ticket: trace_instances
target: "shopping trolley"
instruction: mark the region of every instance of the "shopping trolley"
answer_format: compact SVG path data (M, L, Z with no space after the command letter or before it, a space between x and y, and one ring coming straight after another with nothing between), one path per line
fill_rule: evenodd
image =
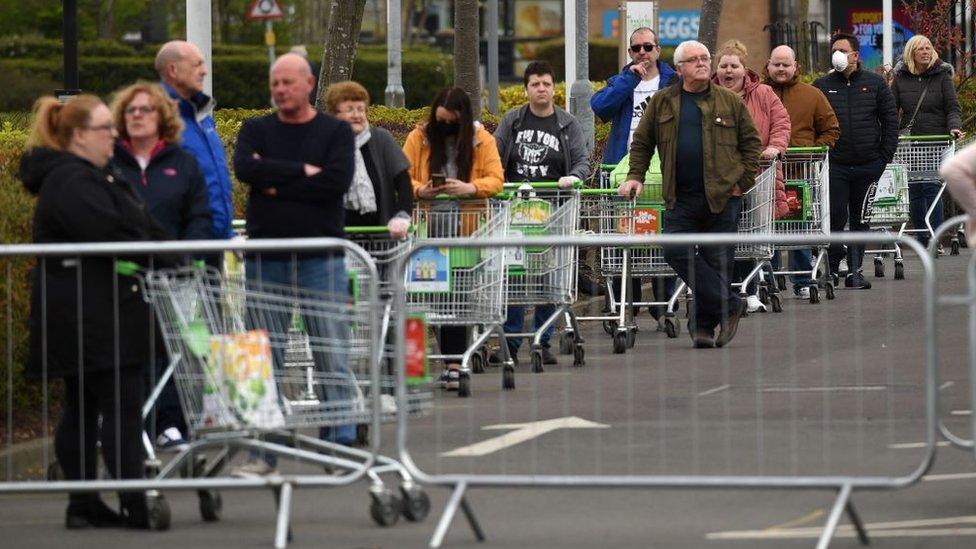
M867 193L863 205L863 221L873 229L888 231L898 226L898 234L926 232L933 235L929 219L944 190L945 185L938 173L941 163L954 154L955 146L953 138L947 135L930 135L926 136L901 136L893 160L886 168L879 181L872 184ZM936 201L926 213L926 226L906 229L910 216L909 185L923 183L939 183L941 187ZM874 253L875 277L884 277L884 259L887 254L894 256L894 279L904 279L904 267L901 247L895 244L889 248L865 250L865 253Z
M506 294L505 248L424 248L423 241L427 238L495 239L507 236L510 202L502 195L494 199L458 199L454 197L439 197L429 201L422 201L414 208L415 244L403 279L407 292L407 313L423 314L429 326L461 326L474 328L462 355L430 354L428 358L445 360L460 359L458 395L465 398L471 395L470 377L471 371L484 371L487 360L483 346L494 332L503 337L501 328L506 318L505 298Z
M578 321L602 321L605 330L613 339L613 353L623 353L635 343L637 326L633 319L632 308L638 306L665 306L666 310L662 323L669 338L677 337L680 330L675 314L679 298L687 293L687 286L681 281L669 297L658 301L636 302L628 297L629 279L633 276L666 277L676 275L664 259L663 250L659 245L635 248L600 247L600 264L601 276L605 278L607 295L607 310L604 315L576 317ZM664 205L661 199L661 186L653 184L645 184L641 196L632 198L619 197L616 188L598 189L585 189L581 190L580 227L583 232L608 235L658 233L662 228ZM617 276L623 281L619 300L615 294L610 280Z
M755 185L742 195L742 205L737 233L749 235L763 235L772 236L773 226L776 175L778 161L774 160L769 162L763 162L755 181ZM760 300L769 304L774 312L782 312L782 302L773 282L771 261L774 247L768 242L751 244L740 243L736 245L734 255L736 261L752 261L754 265L750 272L739 282L733 283L731 287L739 289L740 294L745 294L747 288L753 280L757 280Z
M779 235L830 235L828 147L790 147L782 159L782 168L789 211L788 215L773 221L773 233ZM815 248L817 253L808 272L791 269L776 270L774 274L784 280L787 275L807 275L813 282L809 287L809 301L814 304L820 302L819 287L824 288L827 299L833 299L834 291L827 266L827 246L825 242L809 246L784 245L774 247L774 252ZM780 283L780 289L786 288L786 284ZM823 276L818 274L823 266Z
M505 333L505 337L532 337L531 352L531 368L534 373L544 372L541 340L544 332L561 318L565 318L567 328L560 337L560 348L570 347L574 357L574 366L580 367L585 364L583 340L571 307L576 300L577 252L576 247L531 247L511 249L505 263L507 281L506 304L510 306L530 306L553 305L556 309L543 324L531 332ZM511 193L509 236L572 236L576 231L579 213L579 189L561 189L555 182L536 182L532 183L505 183L505 189ZM514 368L504 368L503 373L503 386L508 389L514 388ZM499 351L503 362L513 367L507 344L501 343Z

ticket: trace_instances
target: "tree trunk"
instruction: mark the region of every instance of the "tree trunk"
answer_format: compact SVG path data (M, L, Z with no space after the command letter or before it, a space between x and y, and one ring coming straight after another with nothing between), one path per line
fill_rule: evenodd
M456 0L455 4L454 27L454 42L453 46L454 62L455 86L460 88L467 92L471 100L475 119L479 119L481 115L481 90L479 68L479 21L478 0Z
M318 85L316 106L321 108L323 101L325 90L331 83L351 79L354 65L365 4L365 0L331 0L329 5L328 24L328 30L325 36L323 54Z
M698 41L705 45L713 55L716 49L718 36L719 26L723 5L723 0L702 0L699 26Z
M99 39L108 40L113 39L114 23L115 0L97 0L93 2L94 11L97 15L97 35Z

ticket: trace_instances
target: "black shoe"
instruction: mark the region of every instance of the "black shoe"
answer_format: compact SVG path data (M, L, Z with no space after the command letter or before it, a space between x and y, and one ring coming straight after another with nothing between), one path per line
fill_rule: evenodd
M542 361L544 365L554 365L558 364L557 358L552 352L550 348L542 348L541 352L542 356Z
M715 341L715 347L722 347L728 344L735 336L740 319L744 316L747 310L747 303L743 300L738 300L738 306L729 315L725 322L723 323L718 336Z
M853 289L871 289L872 285L864 277L860 270L847 275L845 279L845 287Z
M120 494L120 499L122 506L126 527L134 529L142 529L147 530L151 528L147 499L145 493L139 492L127 493Z
M101 528L120 527L125 526L126 522L124 517L110 508L95 494L90 494L80 499L72 498L67 510L65 524L67 529L78 529L90 527Z
M714 339L714 335L712 331L707 330L695 327L692 327L690 321L688 323L688 332L692 340L694 348L714 348L715 344Z

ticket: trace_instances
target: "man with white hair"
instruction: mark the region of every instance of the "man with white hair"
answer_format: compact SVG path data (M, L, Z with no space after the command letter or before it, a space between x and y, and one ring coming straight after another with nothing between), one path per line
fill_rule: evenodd
M832 107L822 92L815 87L799 80L799 69L795 53L788 45L780 45L773 49L766 67L764 82L772 88L784 105L790 117L791 125L790 147L815 147L820 146L833 147L840 135L840 126ZM793 270L812 271L812 256L810 248L790 251L790 263ZM808 299L810 295L810 287L813 283L811 277L806 275L792 275L793 291L802 298ZM774 267L778 268L779 253L774 258Z
M662 194L667 208L663 216L663 232L668 233L715 233L736 231L741 208L741 194L754 186L761 149L759 134L744 104L735 92L711 83L711 57L707 47L696 41L685 41L675 49L674 59L681 82L653 96L633 137L627 181L618 188L623 197L641 192L645 174L656 148L660 158L662 177ZM668 246L664 249L665 260L693 290L695 297L688 328L695 347L704 348L727 345L735 335L740 319L746 311L746 303L730 290L729 279L733 258L733 246L700 246L696 247ZM721 329L716 339L714 334L716 326Z
M317 110L308 101L314 78L305 59L293 52L279 57L270 70L270 90L277 111L245 121L240 131L233 158L237 178L250 187L246 216L249 239L319 237L343 238L345 234L345 214L344 197L351 184L354 171L355 140L351 125ZM348 299L348 281L342 252L330 251L320 252L254 254L246 259L246 276L249 285L260 290L262 282L315 291L324 307L336 307L336 318L325 318L320 314L304 316L304 328L313 344L316 379L329 381L316 387L319 401L350 401L350 386L342 382L349 378L342 344L348 339L348 326L341 313ZM322 429L321 437L347 446L357 441L355 424ZM274 468L273 455L263 460L255 459L234 471L240 475L267 474ZM263 313L254 315L261 320L274 322L277 332L292 324L290 313ZM276 364L283 360L280 350L276 350Z

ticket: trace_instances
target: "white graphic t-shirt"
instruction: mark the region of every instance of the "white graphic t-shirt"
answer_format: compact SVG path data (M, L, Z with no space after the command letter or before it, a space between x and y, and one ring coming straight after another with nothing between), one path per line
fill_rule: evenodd
M655 92L659 90L660 78L660 74L651 79L646 81L642 80L637 86L634 91L633 98L633 110L630 130L628 136L628 150L632 139L633 133L636 129L642 117L647 104Z

